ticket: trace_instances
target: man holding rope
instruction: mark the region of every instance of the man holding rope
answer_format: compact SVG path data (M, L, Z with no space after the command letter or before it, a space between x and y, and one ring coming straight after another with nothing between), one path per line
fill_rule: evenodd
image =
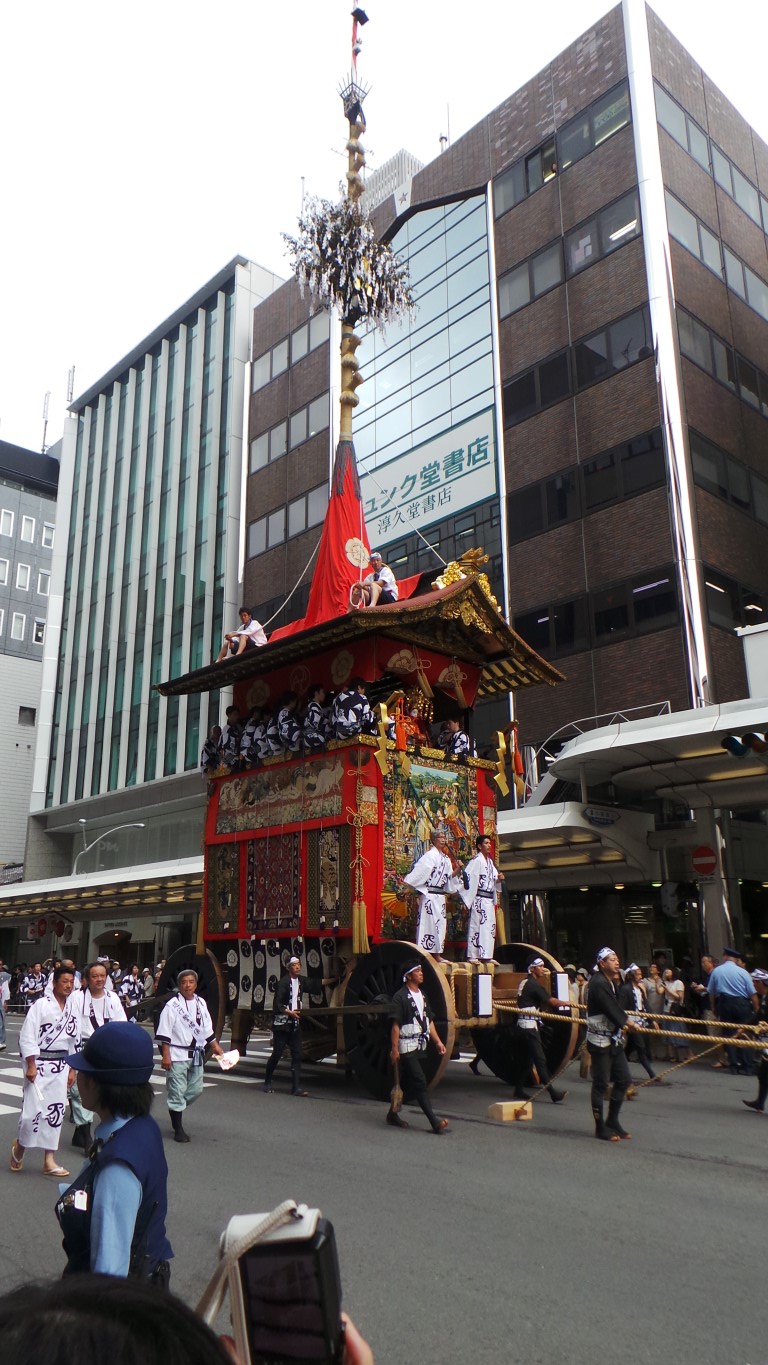
M610 947L604 947L598 952L594 973L590 980L587 993L587 1048L592 1060L592 1079L591 1102L595 1126L595 1138L607 1141L629 1140L632 1136L622 1128L619 1120L620 1109L632 1080L624 1050L624 1031L634 1027L619 1002L618 993L621 983L619 958ZM607 1120L604 1119L604 1101L609 1082L613 1085Z

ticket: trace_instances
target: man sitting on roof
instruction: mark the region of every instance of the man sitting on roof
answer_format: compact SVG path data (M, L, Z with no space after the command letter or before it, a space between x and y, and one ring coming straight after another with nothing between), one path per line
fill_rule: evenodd
M224 642L215 662L223 661L230 655L236 656L242 654L246 649L267 644L267 637L261 625L253 616L249 608L242 606L239 611L241 625L238 630L225 634Z
M391 604L398 601L398 585L392 570L384 564L380 552L372 551L369 557L371 571L362 582L353 584L350 593L350 607L354 608L359 607Z

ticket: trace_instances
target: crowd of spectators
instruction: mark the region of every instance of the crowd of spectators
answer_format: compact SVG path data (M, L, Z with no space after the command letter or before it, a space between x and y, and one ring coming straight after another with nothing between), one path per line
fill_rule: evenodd
M0 1009L26 1012L35 1001L52 992L54 970L63 965L74 972L74 990L80 989L85 979L73 960L55 957L30 963L22 962L9 967L0 958ZM94 960L107 969L107 991L116 991L126 1008L134 1007L155 995L165 962L164 958L153 968L147 967L141 968L135 962L124 972L118 960L105 956L100 956ZM0 1036L0 1046L5 1043L4 1037Z

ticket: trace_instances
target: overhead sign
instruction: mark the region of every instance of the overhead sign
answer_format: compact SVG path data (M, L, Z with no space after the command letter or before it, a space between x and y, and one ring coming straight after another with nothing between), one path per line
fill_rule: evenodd
M620 817L616 810L609 808L601 808L593 806L588 806L584 808L582 813L585 820L595 827L609 827L615 824Z
M367 528L372 545L384 545L494 497L497 491L496 446L493 408L484 412L443 434L372 470L361 473L360 482Z
M708 877L713 875L717 867L718 860L716 852L710 846L699 846L693 850L692 857L692 865L695 872L700 876Z

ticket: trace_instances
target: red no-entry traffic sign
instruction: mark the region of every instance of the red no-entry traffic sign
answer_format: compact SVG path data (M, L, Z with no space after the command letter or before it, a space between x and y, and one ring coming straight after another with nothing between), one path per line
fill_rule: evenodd
M715 851L709 846L699 846L693 850L692 857L692 863L694 871L701 876L712 876L717 866L717 856Z

